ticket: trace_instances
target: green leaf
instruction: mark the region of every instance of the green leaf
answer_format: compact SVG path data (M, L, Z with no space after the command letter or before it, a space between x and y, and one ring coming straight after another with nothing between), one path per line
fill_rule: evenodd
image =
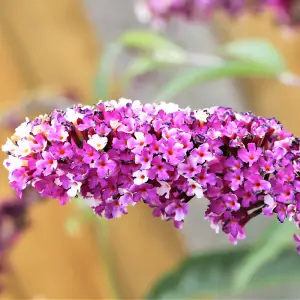
M133 48L140 50L147 51L167 51L184 52L180 47L171 41L156 33L152 31L146 30L133 30L127 32L122 36L120 38L120 42L124 47Z
M146 298L149 299L181 299L199 296L208 296L221 294L226 292L228 289L230 281L230 276L234 268L238 263L238 262L247 252L241 249L238 251L223 251L211 253L207 253L197 256L190 257L181 263L178 268L165 275L162 279L155 284Z
M128 81L138 76L143 75L147 73L155 70L160 69L169 65L168 63L163 63L165 62L155 60L147 57L139 57L135 59L134 59L129 65L126 71L125 77L126 77Z
M182 262L177 269L164 276L160 281L156 283L145 299L184 299L196 297L211 297L224 296L233 293L230 289L235 269L251 251L240 247L236 250L213 252L191 257ZM269 262L262 266L248 284L247 290L281 284L282 282L297 283L300 279L300 259L295 250L286 249L275 261Z
M270 75L268 71L262 66L257 65L250 63L240 62L234 61L230 61L219 64L215 67L205 68L194 68L186 70L180 73L176 76L160 90L156 98L156 102L163 101L168 101L191 86L216 79L228 77L241 77L266 76Z
M123 80L123 86L124 90L126 90L128 86L133 79L137 77L148 73L156 70L160 70L164 68L170 67L173 65L171 64L160 61L149 58L151 57L147 57L141 56L143 57L138 57L132 60L125 72L125 74Z
M152 31L142 30L134 30L124 34L120 39L121 43L124 47L136 49L140 51L146 52L147 56L144 56L136 58L129 67L125 76L125 81L127 80L126 84L131 79L137 76L153 70L168 66L182 64L187 63L187 53L180 47L169 40L156 33Z
M109 91L111 86L111 82L115 65L116 60L122 49L122 46L118 43L112 43L105 48L103 54L102 52L101 58L96 76L94 82L94 98L98 100L99 98L104 100L109 99Z
M265 71L272 75L277 75L283 72L286 68L284 59L274 46L266 41L257 39L250 39L246 40L241 40L235 41L225 45L221 49L222 52L235 59L249 63L265 67Z
M293 241L291 237L295 230L295 226L293 223L285 222L283 225L276 220L271 224L261 237L256 245L255 244L250 253L244 259L240 265L235 272L235 275L233 281L233 287L237 292L241 292L245 290L251 280L262 267L269 262L275 260L280 254L285 249L291 245Z

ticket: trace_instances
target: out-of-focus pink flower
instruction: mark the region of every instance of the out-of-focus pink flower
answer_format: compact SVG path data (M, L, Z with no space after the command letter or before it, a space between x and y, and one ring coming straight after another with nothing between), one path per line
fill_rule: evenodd
M191 21L201 21L209 19L215 12L224 12L233 17L241 15L246 11L254 13L261 11L268 10L273 13L277 22L291 26L300 24L300 2L297 0L218 0L138 0L136 6L136 12L139 19L143 22L153 21L159 24L169 21L171 18L176 17Z
M27 227L29 223L28 216L28 210L31 205L39 202L43 200L38 194L38 193L31 188L29 188L24 192L22 200L16 197L1 198L0 203L0 275L8 269L7 262L5 258L6 253L7 253L19 238ZM2 287L0 280L0 291Z
M76 92L71 90L62 91L44 90L37 90L24 95L24 96L15 108L12 108L4 113L5 114L0 114L0 126L12 129L16 128L25 118L26 116L29 117L45 113L49 113L55 109L65 109L71 105L78 102L78 96Z

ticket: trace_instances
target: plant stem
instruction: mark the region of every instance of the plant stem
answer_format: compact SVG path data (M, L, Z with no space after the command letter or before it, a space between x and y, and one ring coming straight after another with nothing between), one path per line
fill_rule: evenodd
M188 52L186 51L183 53L179 53L175 51L167 51L169 52L161 51L157 51L153 53L154 59L160 61L164 63L168 63L178 65L186 64L201 67L215 67L220 65L226 61L221 57L209 54L201 53Z
M108 221L96 218L93 221L93 225L96 237L97 237L97 242L101 253L103 257L103 259L108 276L112 295L113 299L122 299L117 282L115 268L114 259L112 254L113 254L112 250L110 248L109 237L110 239L109 228L107 224L107 222Z
M187 52L187 62L188 62L196 66L205 67L211 67L218 66L225 62L225 61L223 58L213 55L202 53L197 53Z
M170 52L167 53L163 52L158 52L153 56L157 59L163 62L177 64L179 65L184 64L191 65L197 67L217 67L221 65L227 61L221 57L214 55L202 53L186 52L182 55L178 55L175 51L174 53ZM300 87L300 76L287 71L282 73L275 77L277 80L285 85L290 86Z

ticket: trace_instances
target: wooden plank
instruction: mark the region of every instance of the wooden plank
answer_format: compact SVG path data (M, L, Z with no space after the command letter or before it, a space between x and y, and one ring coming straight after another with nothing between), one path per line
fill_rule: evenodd
M20 1L16 0L1 0L0 21L5 26L8 41L12 46L15 55L18 59L28 88L34 88L42 84L49 86L73 88L83 97L87 97L91 96L91 81L95 70L98 53L98 48L97 43L90 26L85 16L79 0L46 1L34 0Z
M222 15L218 17L218 24L217 28L223 41L227 41L245 38L262 38L272 43L282 54L285 57L289 70L300 75L300 63L299 59L300 47L300 38L299 29L294 32L290 31L275 24L272 18L269 14L260 14L256 16L246 15L240 19L236 20L230 20ZM274 80L260 79L246 80L242 81L247 101L247 105L258 114L268 117L276 116L282 122L287 129L299 136L300 130L298 119L298 112L300 108L300 87L295 87L287 86Z
M78 0L43 1L37 0L20 1L16 0L2 0L0 8L0 25L4 27L5 40L0 45L10 49L11 61L2 73L10 74L16 69L21 82L16 87L12 81L4 77L3 82L11 95L8 106L15 105L23 86L30 89L43 86L58 88L73 88L86 100L91 96L91 84L97 58L97 44ZM10 259L15 273L8 278L10 283L8 291L16 298L44 297L49 298L87 298L100 299L112 297L107 277L107 271L104 266L105 257L99 253L95 237L89 227L83 227L77 238L68 237L64 229L65 220L74 213L72 206L61 207L53 200L33 208L31 212L32 226L12 252ZM171 225L152 217L151 212L147 207L141 206L133 209L128 216L108 223L111 234L110 240L117 269L117 278L125 298L141 298L156 277L170 268L184 256L185 252L177 232ZM8 192L7 173L1 169L1 188ZM5 50L4 59L0 56L0 60L7 61ZM7 133L0 134L2 140ZM2 89L0 95L5 95ZM2 105L0 109L6 109Z
M4 28L0 27L0 70L1 68L0 77L0 92L1 96L0 105L0 114L6 111L18 102L14 101L19 98L24 85L18 69L10 50L5 42L5 39L3 35L3 29ZM8 188L7 179L7 171L3 168L1 163L0 174L0 186L1 196L5 196L9 194L11 190ZM5 141L7 136L11 136L11 133L5 130L1 130L0 139L1 146ZM0 160L3 161L5 156L0 150Z
M36 1L35 5L13 1L2 1L1 17L5 14L5 19L1 18L0 52L0 78L1 90L0 112L4 112L18 103L25 87L29 88L41 85L72 86L84 95L89 93L89 82L92 75L92 56L82 44L89 45L85 30L79 25L75 28L76 21L81 16L80 9L74 1L74 5L64 6L65 10L70 9L66 23L71 34L71 26L73 22L74 28L73 36L66 34L67 29L62 24L62 15L54 7L47 9L47 3L54 3ZM69 215L73 215L73 208L69 206L62 208L54 201L49 201L44 204L33 208L31 212L32 226L12 251L10 260L13 271L6 279L7 286L3 298L10 296L20 299L42 296L52 298L102 298L109 297L109 286L101 257L97 249L89 228L83 228L81 234L75 239L68 237L64 229L64 223ZM1 197L12 193L7 181L7 171L1 166L0 173ZM10 133L1 131L1 145ZM49 16L46 23L41 22L43 18L42 14ZM37 68L38 77L34 77L32 71ZM28 51L29 56L24 56L22 51ZM72 11L75 19L71 22ZM0 157L2 161L4 157L1 151ZM61 23L55 20L57 15ZM15 35L10 34L16 30Z
M121 218L110 223L111 238L111 245L115 262L118 281L124 299L140 299L144 296L151 286L151 284L176 265L177 262L184 258L186 251L180 238L180 231L176 230L171 222L168 223L152 216L152 211L146 205L140 204L130 210L127 216Z
M11 54L6 44L3 35L3 31L1 26L0 29L0 70L1 68L0 77L0 114L8 109L15 103L14 100L18 98L23 87L23 83L18 70ZM7 171L3 168L1 163L0 172L0 190L1 194L0 203L7 195L11 194L11 190L8 186L7 181ZM11 297L10 289L15 291L14 295L21 297L23 296L22 292L17 287L14 282L14 278L12 275L10 278L6 278L4 282L5 285L9 286L9 289L6 289L3 294L0 295L3 299L7 299ZM9 136L9 132L1 129L0 140L1 146L5 140L6 136ZM2 162L5 156L0 150L0 161ZM0 281L4 280L1 275Z
M48 200L47 202L32 207L30 215L32 226L14 249L11 255L11 260L14 271L14 275L25 294L34 297L38 296L53 299L65 299L69 298L74 299L102 299L110 296L110 292L105 269L100 250L96 247L95 239L89 226L83 226L77 236L73 237L69 236L64 229L66 220L75 213L71 205L62 208L56 201Z

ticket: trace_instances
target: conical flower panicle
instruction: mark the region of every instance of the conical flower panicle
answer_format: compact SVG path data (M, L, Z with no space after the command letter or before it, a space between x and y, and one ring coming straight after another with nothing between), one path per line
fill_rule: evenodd
M259 214L266 216L276 215L281 223L286 219L293 220L299 226L300 191L299 170L299 140L285 130L275 118L256 117L251 113L236 113L231 108L217 107L194 111L189 108L183 110L173 103L147 104L125 99L117 101L101 102L92 107L77 105L64 111L56 110L50 115L39 116L32 121L27 120L17 128L15 133L2 148L9 155L4 164L9 172L9 181L20 197L25 187L32 186L43 197L58 198L63 204L78 195L99 215L108 219L115 218L127 213L127 208L142 201L153 209L153 214L166 220L172 220L177 228L181 228L189 207L189 201L194 198L208 198L208 206L205 216L216 231L220 229L229 235L230 240L234 243L245 236L244 226L251 219Z

